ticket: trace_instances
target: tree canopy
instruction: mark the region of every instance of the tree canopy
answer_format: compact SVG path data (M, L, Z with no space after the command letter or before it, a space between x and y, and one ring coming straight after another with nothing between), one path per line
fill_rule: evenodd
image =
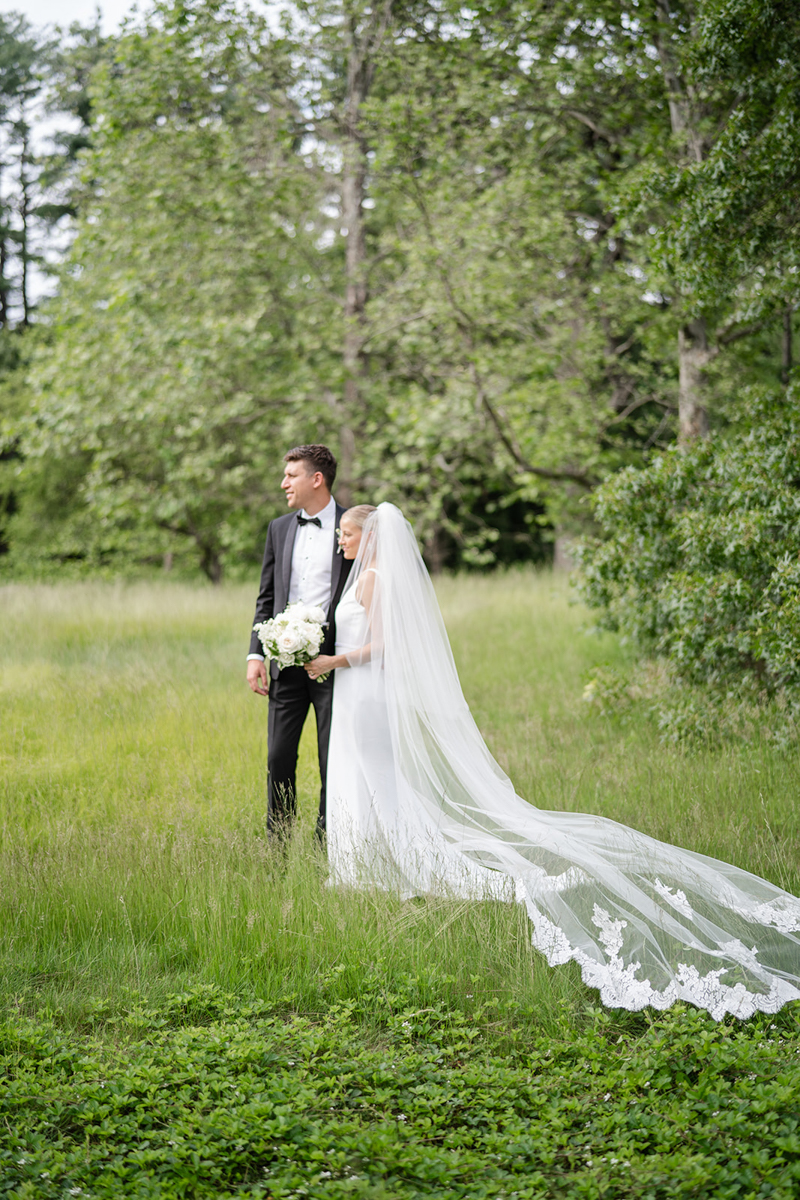
M19 301L8 326L30 324L0 389L6 462L5 570L70 563L89 569L174 561L214 578L255 561L267 519L280 510L279 463L285 446L307 440L329 441L340 457L339 495L344 501L392 498L409 511L433 567L543 557L552 538L591 528L590 493L619 468L639 468L673 443L734 427L742 383L784 386L791 372L797 285L798 17L788 0L592 0L555 0L464 8L447 2L305 2L275 15L225 0L158 0L109 39L77 29L56 52L8 18L0 31L0 60L24 33L49 107L74 114L72 126L30 170L44 212L71 230L71 245L58 264L55 295L37 311Z

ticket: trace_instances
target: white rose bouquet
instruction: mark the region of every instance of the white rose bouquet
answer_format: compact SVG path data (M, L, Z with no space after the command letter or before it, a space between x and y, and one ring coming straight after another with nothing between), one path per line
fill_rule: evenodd
M301 602L291 602L281 614L264 622L257 623L253 628L257 634L267 657L277 662L280 669L290 666L301 666L318 656L323 639L326 615L322 607L306 605ZM317 681L325 680L328 675L320 675Z

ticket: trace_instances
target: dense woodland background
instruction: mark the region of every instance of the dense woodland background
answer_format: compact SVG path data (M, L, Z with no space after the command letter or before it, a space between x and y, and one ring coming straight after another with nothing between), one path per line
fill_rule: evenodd
M432 570L548 559L557 540L585 537L586 596L617 623L680 664L674 642L695 620L696 636L685 654L702 658L710 618L718 636L704 675L733 666L773 692L793 682L800 632L788 600L800 579L800 442L792 380L800 283L800 12L793 0L542 0L463 7L443 0L236 5L225 0L157 0L110 38L97 29L37 30L13 14L0 20L0 575L203 573L214 582L254 570L268 519L284 509L278 486L283 448L305 440L328 441L340 454L339 500L396 500L413 520ZM31 278L50 272L52 297L34 305ZM782 621L774 664L761 634Z

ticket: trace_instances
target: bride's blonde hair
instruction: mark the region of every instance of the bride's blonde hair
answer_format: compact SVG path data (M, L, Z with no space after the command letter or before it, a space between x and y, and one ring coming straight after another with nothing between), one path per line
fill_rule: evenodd
M369 516L376 511L376 506L368 504L360 504L347 509L343 515L352 521L358 527L362 530Z

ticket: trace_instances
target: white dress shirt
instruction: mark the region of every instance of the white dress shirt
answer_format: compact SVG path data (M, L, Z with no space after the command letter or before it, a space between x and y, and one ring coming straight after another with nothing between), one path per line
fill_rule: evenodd
M301 601L306 604L319 606L328 614L331 598L331 582L336 520L336 503L332 497L327 506L314 516L321 522L321 527L311 523L298 526L293 546L288 602ZM263 655L249 654L247 658L264 660ZM302 509L299 515L308 519L308 514Z
M298 527L294 540L288 600L290 604L297 601L323 608L327 614L331 598L331 581L336 521L336 504L332 497L328 505L314 516L321 522L321 527L310 523ZM303 509L299 515L308 520L308 515Z

